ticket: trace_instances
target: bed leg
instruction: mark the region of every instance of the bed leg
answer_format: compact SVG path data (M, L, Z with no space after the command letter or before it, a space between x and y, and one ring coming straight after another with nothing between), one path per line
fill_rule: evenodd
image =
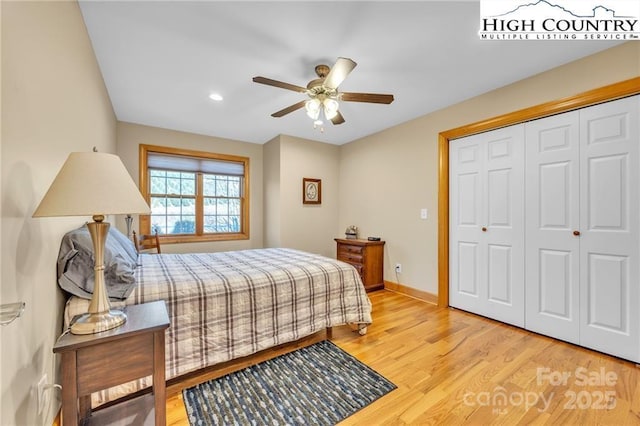
M363 336L367 334L368 328L367 324L358 324L358 331L359 335Z
M332 327L327 327L326 330L326 338L329 340L333 339L332 338Z

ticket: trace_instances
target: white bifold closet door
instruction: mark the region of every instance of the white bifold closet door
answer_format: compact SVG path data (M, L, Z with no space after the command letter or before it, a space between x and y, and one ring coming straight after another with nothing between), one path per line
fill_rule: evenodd
M526 325L527 329L628 359L640 361L640 228L639 133L638 128L640 97L636 96L526 123L526 231L525 235L526 267Z
M579 343L580 308L579 304L580 284L580 236L573 234L580 231L580 199L579 112L574 111L526 123L526 204L527 208L525 241L526 245L526 329L575 343Z
M450 141L450 305L455 307L519 326L524 328L524 125L519 125Z
M587 108L580 111L580 182L580 280L581 284L580 303L580 344L592 348L625 358L640 361L640 259L639 255L640 237L640 174L639 144L640 95Z

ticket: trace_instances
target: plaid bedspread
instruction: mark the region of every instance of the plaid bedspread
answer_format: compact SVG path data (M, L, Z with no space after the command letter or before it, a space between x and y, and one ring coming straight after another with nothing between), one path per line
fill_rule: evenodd
M371 323L371 306L357 271L348 264L322 256L291 249L276 248L214 253L178 254L140 254L141 265L136 270L137 287L123 304L137 304L159 300L166 301L171 324L166 336L166 371L167 379L222 362L248 355L273 346L293 341L329 327L350 323ZM66 320L86 311L89 301L73 297L67 304Z

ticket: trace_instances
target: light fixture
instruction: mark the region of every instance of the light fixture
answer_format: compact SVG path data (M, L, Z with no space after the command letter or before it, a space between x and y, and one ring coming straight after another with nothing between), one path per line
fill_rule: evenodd
M106 214L150 214L150 209L119 157L112 154L93 152L75 152L70 154L33 215L33 217L80 216L92 216L94 221L87 224L92 239L94 254L94 288L87 314L83 315L72 324L71 329L72 334L92 334L118 327L126 321L126 315L120 310L111 310L104 280L104 247L110 225L104 221Z
M217 93L211 93L209 96L210 99L216 101L221 101L223 100L223 96Z
M305 102L305 107L307 114L314 122L314 126L318 124L319 120L321 125L321 115L324 115L324 119L331 120L337 116L339 105L338 101L332 98L321 95L317 96Z

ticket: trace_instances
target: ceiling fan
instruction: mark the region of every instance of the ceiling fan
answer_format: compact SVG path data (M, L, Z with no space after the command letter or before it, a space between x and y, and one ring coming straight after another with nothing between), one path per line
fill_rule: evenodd
M321 64L314 67L318 78L310 81L306 88L299 86L259 76L253 78L254 82L277 87L302 93L307 95L309 99L303 100L272 114L271 117L281 117L304 107L308 116L314 120L314 125L322 125L322 116L336 125L344 123L344 118L339 110L339 101L390 104L394 99L393 95L387 94L339 92L338 87L358 64L349 58L339 57L333 67Z

